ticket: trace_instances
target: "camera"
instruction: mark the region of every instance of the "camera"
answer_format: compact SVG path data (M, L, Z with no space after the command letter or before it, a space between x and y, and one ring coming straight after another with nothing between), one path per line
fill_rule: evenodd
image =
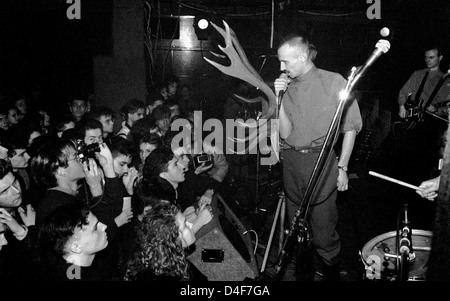
M95 158L95 153L101 151L100 147L98 143L95 143L88 145L82 140L78 139L80 140L77 140L77 149L78 157L81 162L84 162L88 160L88 158Z
M207 165L210 165L214 163L213 159L213 155L209 154L203 153L193 157L192 161L194 169L195 169L203 163L205 163L205 167Z

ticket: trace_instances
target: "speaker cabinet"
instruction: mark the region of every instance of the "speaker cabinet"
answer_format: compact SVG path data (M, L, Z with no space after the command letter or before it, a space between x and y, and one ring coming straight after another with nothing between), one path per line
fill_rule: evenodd
M195 249L187 258L207 277L209 281L242 281L246 279L254 279L258 274L258 269L255 257L253 244L250 237L251 233L247 231L241 222L226 203L221 196L217 192L212 201L212 205L214 217L211 221L196 233L196 238ZM202 262L202 249L220 249L224 250L224 258L222 262Z

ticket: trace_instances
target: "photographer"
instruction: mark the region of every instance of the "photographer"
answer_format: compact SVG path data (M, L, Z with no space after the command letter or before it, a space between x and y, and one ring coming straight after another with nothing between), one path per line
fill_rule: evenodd
M120 195L120 181L114 172L112 155L108 147L103 143L98 145L98 151L88 155L81 150L76 142L72 140L61 139L53 142L49 142L45 144L36 152L31 161L31 171L32 175L38 184L47 189L36 210L36 224L40 225L45 218L56 208L67 203L82 202L91 207L95 210L99 200L107 200L110 202L116 202L115 198ZM111 223L111 217L105 217L110 221L102 220L109 227ZM100 169L93 157L98 160L102 168Z

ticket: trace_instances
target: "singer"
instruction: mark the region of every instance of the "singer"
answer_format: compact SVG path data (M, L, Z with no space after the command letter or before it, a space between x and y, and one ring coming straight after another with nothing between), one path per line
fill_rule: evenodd
M280 125L280 136L284 141L283 177L286 200L286 209L288 221L292 221L298 208L324 141L339 102L339 92L343 90L347 81L339 74L317 68L313 62L317 53L316 48L303 37L296 35L290 35L281 41L278 51L278 57L282 74L274 83L275 95L283 95L279 113ZM357 100L351 100L346 106L343 113L340 128L340 133L345 133L341 152L338 161L336 155L329 157L321 173L309 211L309 222L312 232L312 245L322 260L324 281L339 281L339 266L340 240L336 228L338 217L336 203L337 191L344 191L348 189L348 180L347 170L356 135L362 129L362 120ZM315 273L313 263L303 264L307 258L302 254L301 260L297 260L296 274L297 280L308 280L312 281ZM304 270L302 266L309 266L308 270Z

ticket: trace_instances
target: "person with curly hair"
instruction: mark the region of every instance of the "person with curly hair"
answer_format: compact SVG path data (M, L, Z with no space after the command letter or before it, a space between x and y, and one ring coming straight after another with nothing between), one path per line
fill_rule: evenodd
M195 242L195 236L191 225L186 219L177 206L168 202L163 201L147 211L146 212L141 223L137 229L137 238L138 244L134 251L133 255L128 262L124 280L129 281L204 281L208 279L189 262L186 256L185 249Z

